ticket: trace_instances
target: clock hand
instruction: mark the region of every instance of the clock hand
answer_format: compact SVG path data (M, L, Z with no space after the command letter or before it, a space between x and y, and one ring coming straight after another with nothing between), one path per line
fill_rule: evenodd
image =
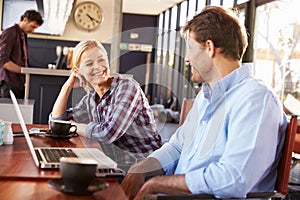
M101 23L99 21L92 17L87 13L88 14L86 14L88 18L92 21L94 21L98 23Z

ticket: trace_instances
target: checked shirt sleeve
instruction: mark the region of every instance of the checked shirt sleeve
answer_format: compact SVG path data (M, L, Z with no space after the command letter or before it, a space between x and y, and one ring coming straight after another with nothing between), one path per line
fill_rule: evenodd
M49 123L51 119L67 120L74 120L75 122L82 123L88 123L90 120L90 118L87 111L89 108L89 102L91 98L88 96L91 96L91 94L88 94L84 96L77 105L73 108L68 109L67 111L60 116L56 118L54 118L52 117L52 113L50 113L49 118Z

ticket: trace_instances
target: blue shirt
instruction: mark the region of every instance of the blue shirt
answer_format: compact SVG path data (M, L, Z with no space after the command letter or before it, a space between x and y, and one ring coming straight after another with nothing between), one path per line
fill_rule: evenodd
M148 156L158 159L167 174L185 174L185 180L189 189L193 193L202 193L211 194L217 197L245 197L247 193L251 192L268 191L274 191L274 187L277 173L276 169L282 150L287 122L281 103L275 93L260 81L255 79L251 74L251 69L250 65L243 65L216 83L212 91L206 83L195 99L194 104L183 125L175 132L170 141Z

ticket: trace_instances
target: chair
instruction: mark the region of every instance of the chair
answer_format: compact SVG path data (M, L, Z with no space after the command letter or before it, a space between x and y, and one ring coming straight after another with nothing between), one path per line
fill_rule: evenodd
M188 114L188 113L192 107L193 105L194 100L190 99L184 99L182 103L180 116L179 125L177 126L181 126L185 120Z
M300 124L298 124L296 135L295 139L294 152L298 154L300 154Z
M278 174L277 178L274 192L264 192L250 193L247 195L247 199L264 198L280 199L284 199L284 198L288 192L288 183L291 166L292 157L292 153L294 148L295 139L295 135L297 130L297 116L293 115L291 118L288 126L281 158L278 167ZM206 194L191 194L185 195L179 194L181 195L171 194L173 195L165 194L153 194L144 196L144 200L185 200L208 199L218 199L213 196Z

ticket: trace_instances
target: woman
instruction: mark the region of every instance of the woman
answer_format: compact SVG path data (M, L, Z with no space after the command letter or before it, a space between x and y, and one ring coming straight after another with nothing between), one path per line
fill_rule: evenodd
M50 115L50 120L55 119L72 120L77 126L77 132L81 135L97 138L100 141L107 143L113 143L120 148L136 153L148 154L161 147L162 144L161 139L157 132L157 128L155 122L152 111L145 96L138 83L132 79L128 78L124 78L120 75L110 76L110 71L107 53L101 43L95 40L87 40L79 43L75 48L73 52L73 72L63 86L53 107L52 113ZM66 110L67 101L72 89L78 82L79 79L80 85L85 87L88 92L74 108Z

